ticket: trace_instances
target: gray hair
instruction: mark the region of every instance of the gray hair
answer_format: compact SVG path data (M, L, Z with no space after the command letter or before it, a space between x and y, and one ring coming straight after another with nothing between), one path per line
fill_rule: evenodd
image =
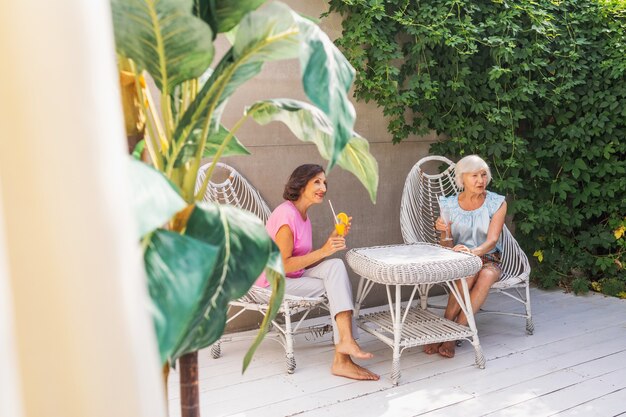
M455 181L460 190L464 189L463 178L463 174L476 172L481 170L485 170L487 174L487 185L489 184L492 178L489 166L484 160L477 155L469 155L464 157L458 161L455 167Z

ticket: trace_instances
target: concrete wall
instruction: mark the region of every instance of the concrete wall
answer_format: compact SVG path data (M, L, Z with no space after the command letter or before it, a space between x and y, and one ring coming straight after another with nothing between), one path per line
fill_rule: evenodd
M392 144L391 137L387 130L388 121L374 102L366 103L353 101L357 116L355 130L369 141L371 152L378 161L380 174L377 203L372 204L365 189L352 174L338 167L327 173L329 189L327 195L337 212L344 211L353 217L352 231L347 239L349 248L402 243L399 221L400 200L405 178L414 163L427 154L430 145L436 138L434 134L424 137L411 137L396 145ZM247 121L236 135L252 153L252 156L223 158L223 162L230 164L247 177L260 192L272 209L281 203L283 187L293 169L303 163L318 163L325 167L327 163L320 156L315 146L298 140L281 122L259 127L254 121ZM300 69L297 60L266 64L262 73L241 87L230 100L223 117L224 126L230 127L242 116L244 107L259 99L288 97L306 100L300 81ZM310 209L314 235L314 247L318 248L324 243L333 227L331 210L326 202ZM283 1L297 12L309 16L318 17L329 8L327 2L322 0L294 1ZM341 35L341 20L339 15L332 15L320 21L319 26L333 39ZM382 287L373 289L367 300L367 306L386 304L386 296ZM229 330L249 327L256 323L257 317L248 316L232 323ZM359 278L350 271L354 292ZM227 45L221 43L217 54L222 53Z

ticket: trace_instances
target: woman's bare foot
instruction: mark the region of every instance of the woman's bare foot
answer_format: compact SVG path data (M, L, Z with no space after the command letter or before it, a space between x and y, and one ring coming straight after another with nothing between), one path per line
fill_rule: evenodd
M453 358L455 354L455 341L448 341L443 343L439 346L438 353L442 356L448 358Z
M351 356L358 359L371 359L374 355L371 353L362 351L361 349L354 339L350 339L352 340L343 341L336 345L335 346L336 352L342 354Z
M441 343L431 343L433 344L428 344L424 346L424 349L423 349L425 353L430 355L438 352L439 348L441 345Z
M351 360L350 356L338 353L336 353L331 370L333 375L344 377L357 380L372 380L374 381L379 380L380 376L356 364Z

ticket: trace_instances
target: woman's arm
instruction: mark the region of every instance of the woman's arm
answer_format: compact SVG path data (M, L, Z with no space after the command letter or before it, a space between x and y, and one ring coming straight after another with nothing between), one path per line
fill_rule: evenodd
M282 225L276 234L275 238L275 242L279 248L283 261L285 273L297 271L306 268L337 252L346 248L344 237L337 236L336 232L333 232L322 248L313 251L301 256L293 256L294 237L292 232L288 225Z
M502 231L505 219L507 208L506 202L503 202L500 207L493 216L490 222L488 230L487 237L486 241L477 247L471 250L470 252L476 255L481 256L489 252L495 247L498 240Z

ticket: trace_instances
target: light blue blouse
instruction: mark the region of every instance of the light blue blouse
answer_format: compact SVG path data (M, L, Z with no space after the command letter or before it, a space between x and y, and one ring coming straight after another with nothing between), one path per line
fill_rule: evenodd
M461 208L458 201L458 195L447 197L439 197L442 208L447 208L450 215L452 236L455 244L460 244L464 245L470 249L476 248L486 241L489 225L492 217L501 206L505 199L502 195L487 191L485 200L481 207L468 211ZM488 253L493 253L497 251L502 252L501 235L496 245L497 246Z

